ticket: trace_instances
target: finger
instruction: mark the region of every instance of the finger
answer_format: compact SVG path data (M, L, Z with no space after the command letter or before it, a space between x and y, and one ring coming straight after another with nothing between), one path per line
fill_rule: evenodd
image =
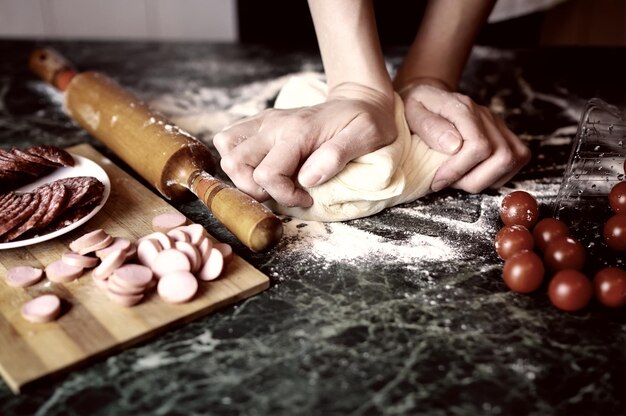
M236 147L258 132L261 124L260 118L255 117L253 118L243 120L232 125L222 131L215 134L213 138L213 145L222 157L230 152Z
M267 192L253 179L254 170L258 166L269 151L268 147L264 140L257 136L252 137L234 148L221 159L220 165L222 169L230 178L236 187L259 201L263 202L269 198Z
M313 201L309 194L305 191L298 187L294 180L295 174L302 156L300 149L295 142L291 142L284 140L279 140L273 146L262 161L257 166L253 173L253 178L254 182L263 187L265 191L281 205L292 207L297 206L308 207L312 205Z
M485 132L482 119L468 111L462 111L450 119L461 134L464 140L461 149L453 156L445 162L441 166L436 173L431 186L432 191L438 191L458 181L471 170L479 164L491 156L493 149Z
M478 165L456 183L452 186L472 193L477 193L501 181L519 169L520 159L516 152L515 148L510 141L510 137L507 137L507 127L504 131L500 129L505 126L496 123L496 118L486 109L481 109L481 117L485 132L486 133L493 148L493 152L490 157Z
M514 169L494 183L491 187L498 189L503 186L513 178L531 159L531 153L529 148L507 127L503 120L498 117L495 117L496 125L502 133L516 156L517 163Z
M411 131L419 136L432 149L448 154L454 154L459 150L462 144L462 138L453 124L449 121L425 108L423 104L411 98L406 101L405 112L407 121Z
M398 136L395 128L382 132L368 128L372 123L363 116L357 116L354 120L329 140L324 143L308 157L298 173L298 180L303 186L310 187L317 186L329 180L342 170L348 162L358 157L362 156L390 143Z

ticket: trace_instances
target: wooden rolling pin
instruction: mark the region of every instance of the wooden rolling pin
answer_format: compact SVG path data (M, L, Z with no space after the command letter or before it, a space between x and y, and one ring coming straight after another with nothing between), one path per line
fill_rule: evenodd
M222 182L211 175L214 169L211 153L203 143L177 127L161 115L150 109L147 105L124 89L112 79L101 73L92 71L77 73L62 56L50 49L37 49L31 55L29 65L32 71L64 93L66 110L75 121L102 142L167 198L174 200L184 197L190 190L204 203L219 221L223 224L244 244L255 252L265 251L275 245L283 235L282 222L267 208L246 194Z

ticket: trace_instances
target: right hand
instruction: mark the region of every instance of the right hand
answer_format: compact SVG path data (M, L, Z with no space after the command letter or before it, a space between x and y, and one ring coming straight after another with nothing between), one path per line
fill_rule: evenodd
M345 83L337 86L330 91L326 102L313 106L284 110L268 109L257 115L238 122L215 135L213 142L221 157L221 167L237 187L261 202L273 197L280 205L308 207L313 204L312 197L299 186L310 187L322 184L340 172L351 160L391 143L397 135L394 117L394 98L379 91L355 83Z

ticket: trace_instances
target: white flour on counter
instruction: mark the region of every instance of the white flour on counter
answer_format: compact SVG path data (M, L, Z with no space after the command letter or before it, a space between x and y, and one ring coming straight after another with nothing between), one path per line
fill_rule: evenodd
M289 250L325 259L330 262L340 262L351 261L384 263L401 262L414 262L420 260L446 260L458 255L458 249L440 237L427 236L416 233L403 240L394 240L385 238L341 222L329 223L324 223L312 221L301 221L295 219L285 224L285 239Z

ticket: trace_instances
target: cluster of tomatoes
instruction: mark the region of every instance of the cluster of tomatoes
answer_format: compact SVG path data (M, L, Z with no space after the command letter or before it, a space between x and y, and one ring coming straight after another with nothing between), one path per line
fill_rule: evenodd
M540 288L549 272L552 276L548 286L548 295L552 304L561 310L576 311L585 308L594 296L603 305L613 308L619 308L626 305L626 271L616 267L606 267L598 271L591 281L582 271L586 261L586 251L582 243L571 236L567 225L557 218L546 218L539 220L539 204L533 196L523 191L514 191L504 197L501 206L500 217L505 226L495 235L495 246L497 254L504 260L503 275L504 282L512 291L520 293L531 293ZM610 248L622 252L626 251L626 182L621 182L613 188L609 197L609 204L616 214L607 221L604 227L604 240Z

